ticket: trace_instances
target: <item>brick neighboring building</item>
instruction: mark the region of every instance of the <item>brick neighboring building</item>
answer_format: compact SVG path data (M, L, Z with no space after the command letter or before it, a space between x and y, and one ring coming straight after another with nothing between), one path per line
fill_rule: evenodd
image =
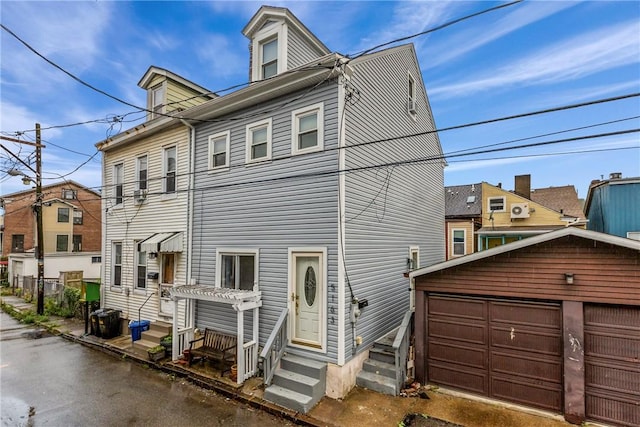
M82 252L101 252L101 194L73 181L59 183L43 186L43 224L45 253ZM25 191L2 195L2 202L4 209L4 226L2 244L2 256L7 256L12 253L19 253L33 250L36 245L36 234L35 215L32 209L36 199L35 188Z

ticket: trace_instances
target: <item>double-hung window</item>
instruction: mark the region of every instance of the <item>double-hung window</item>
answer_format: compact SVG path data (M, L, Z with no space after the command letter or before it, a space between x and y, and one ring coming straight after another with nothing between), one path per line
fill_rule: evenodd
M146 154L137 158L137 190L147 190L147 182L148 176L147 172L148 168L148 158Z
M248 125L246 129L246 140L247 146L246 161L247 163L268 160L271 158L272 119L271 118Z
M229 166L229 157L230 135L230 131L219 133L209 137L209 169L212 170L230 167Z
M56 252L67 252L68 250L68 235L57 235L56 238Z
M62 197L63 199L72 200L77 199L77 192L76 190L68 189L63 189L62 192Z
M465 255L466 251L465 247L466 245L466 238L464 229L452 229L452 256L460 256Z
M136 285L136 289L142 290L146 289L147 279L146 277L147 273L147 255L146 251L138 250L136 253L136 277L135 281Z
M216 281L218 286L225 288L243 290L254 290L258 282L258 251L251 250L249 251L230 251L223 250L218 253L217 264L217 276Z
M151 118L156 118L158 115L158 113L163 113L164 101L164 97L165 91L163 85L159 85L151 89L150 94L151 100L150 98L151 109L153 113L151 114Z
M319 103L311 106L296 110L292 112L292 154L300 154L308 152L319 151L323 149L324 138L323 133L323 116L323 104Z
M261 75L262 79L266 79L275 76L278 72L278 38L276 37L269 40L265 41L260 44L261 68Z
M164 149L164 167L165 171L164 182L164 193L176 193L176 186L177 158L177 151L175 146Z
M69 208L58 208L58 213L57 222L62 223L68 223L69 221Z
M121 242L114 242L112 245L112 286L122 286L122 251L123 247Z
M16 253L20 253L24 252L24 235L22 234L12 234L11 252Z
M74 210L73 215L73 224L76 225L82 225L83 223L83 211L79 210Z
M113 178L114 186L114 202L116 206L123 203L124 190L123 192L124 182L124 167L122 163L114 166Z

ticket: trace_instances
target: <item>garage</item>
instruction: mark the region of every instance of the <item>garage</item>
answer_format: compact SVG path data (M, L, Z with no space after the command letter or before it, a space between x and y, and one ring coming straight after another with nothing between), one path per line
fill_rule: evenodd
M562 320L560 304L441 295L428 295L428 350L427 354L428 382L459 389L489 397L558 412L562 409Z
M586 414L587 418L613 424L627 426L640 426L640 307L586 304L584 308L585 358L585 382Z
M456 390L564 415L565 420L578 425L588 420L618 426L640 426L640 241L568 227L418 269L408 275L415 281L415 371L417 380Z

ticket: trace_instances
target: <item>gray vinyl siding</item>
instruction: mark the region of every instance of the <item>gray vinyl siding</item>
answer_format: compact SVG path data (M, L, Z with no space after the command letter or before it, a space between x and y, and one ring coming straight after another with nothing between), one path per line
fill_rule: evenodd
M196 149L193 233L193 267L192 276L198 284L214 286L216 274L216 254L218 248L244 248L259 251L259 285L263 303L259 315L259 345L264 345L280 314L287 307L288 287L288 249L292 247L315 247L327 249L329 270L328 279L329 290L337 288L337 204L338 178L334 172L325 175L291 178L287 177L305 174L337 171L338 151L328 149L337 147L337 84L330 81L308 94L304 91L260 106L260 111L271 111L265 115L254 116L255 111L245 109L229 119L252 116L236 120L225 120L198 125L196 132ZM324 102L324 137L325 151L291 157L291 112L299 108ZM258 164L245 165L246 125L268 118L272 117L272 160ZM196 312L196 326L211 327L228 332L236 332L236 314L230 306L199 301ZM230 130L230 169L218 172L208 172L208 136ZM333 323L329 319L327 333L328 353L318 358L335 361L337 354L337 317ZM250 332L251 316L245 314L246 334Z
M404 314L409 308L409 279L402 276L407 269L410 246L418 246L420 251L420 266L424 267L444 260L444 202L443 165L441 159L430 162L371 169L346 174L345 265L355 297L368 300L369 306L362 309L356 333L364 339L359 349L367 348L373 341L399 325ZM346 146L432 130L434 126L415 56L410 45L388 50L354 63L353 85L361 92L359 102L346 106ZM356 168L442 155L437 133L346 149L346 170ZM415 122L407 112L408 69L416 82L417 113ZM346 332L346 356L351 356L353 337L349 328Z
M287 65L287 69L290 69L298 67L308 63L314 59L324 55L327 52L320 51L309 45L300 33L291 27L288 28Z

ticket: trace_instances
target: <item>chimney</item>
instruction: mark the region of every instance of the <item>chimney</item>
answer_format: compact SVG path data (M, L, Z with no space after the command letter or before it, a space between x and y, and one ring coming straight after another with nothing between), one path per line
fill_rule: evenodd
M525 175L521 175L515 176L515 190L514 188L515 193L527 199L531 199L531 177L529 173Z

